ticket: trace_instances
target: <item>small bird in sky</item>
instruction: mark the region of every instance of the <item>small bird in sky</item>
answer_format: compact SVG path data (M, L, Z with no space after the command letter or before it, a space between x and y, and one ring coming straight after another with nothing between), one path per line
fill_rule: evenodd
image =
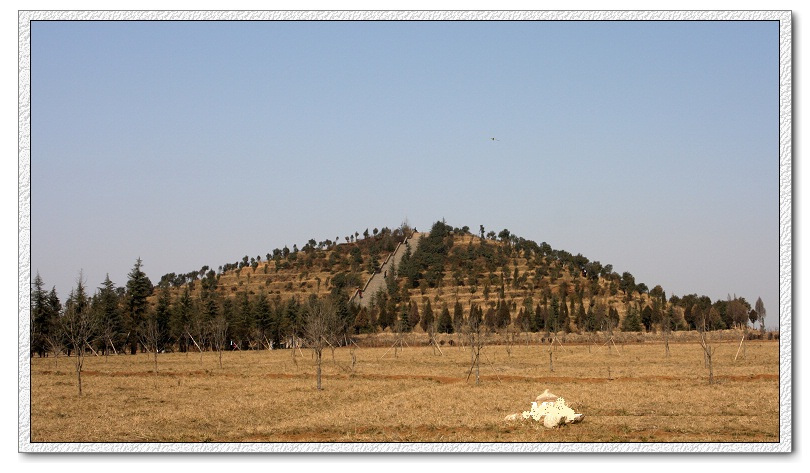
M501 141L493 137L490 139L493 141Z

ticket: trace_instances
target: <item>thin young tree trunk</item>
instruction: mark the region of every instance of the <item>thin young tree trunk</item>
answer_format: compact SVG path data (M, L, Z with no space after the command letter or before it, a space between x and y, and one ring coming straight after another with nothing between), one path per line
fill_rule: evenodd
M480 345L477 350L477 353L475 358L476 368L476 385L480 385Z
M708 365L709 373L709 384L712 385L714 384L713 376L713 372L712 359L711 361L712 355L710 351L707 354Z
M322 390L321 375L321 360L322 356L320 348L315 350L316 354L316 361L317 365L316 369L317 385L317 390Z

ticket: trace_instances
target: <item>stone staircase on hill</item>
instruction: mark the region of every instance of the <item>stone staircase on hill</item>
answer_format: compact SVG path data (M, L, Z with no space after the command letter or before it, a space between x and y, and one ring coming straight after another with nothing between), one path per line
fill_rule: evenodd
M398 267L400 261L405 253L408 245L410 246L412 255L416 251L422 234L414 232L405 240L399 244L391 255L389 255L383 263L378 271L372 274L362 290L355 291L354 295L351 297L350 302L355 302L361 307L369 308L372 297L378 290L385 287L385 278L388 272L394 267Z

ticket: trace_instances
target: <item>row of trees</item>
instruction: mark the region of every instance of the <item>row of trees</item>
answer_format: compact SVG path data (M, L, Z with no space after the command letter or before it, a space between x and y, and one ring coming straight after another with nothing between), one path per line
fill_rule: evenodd
M582 255L553 249L545 242L539 244L516 236L506 229L485 234L481 225L481 239L477 244L457 245L454 235L470 235L469 227L454 228L441 221L434 224L428 236L423 237L415 253L406 252L397 271L402 282L399 286L391 279L384 294L377 294L375 302L381 327L390 326L391 313L401 314L413 309L401 308L396 313L391 305L401 304L410 297L409 289L420 288L423 295L433 288L468 287L472 296L483 286L482 293L490 311L498 311L510 299L509 307L517 327L532 331L548 330L581 331L608 330L614 328L630 331L661 329L709 329L743 328L758 321L764 330L765 309L760 298L754 308L743 298L735 296L713 302L706 296L689 295L681 297L673 296L668 299L663 288L659 284L651 289L628 272L617 274L612 265L590 260ZM520 273L517 263L518 258L524 259L528 270ZM627 315L620 325L618 308ZM541 300L536 306L532 301L533 296Z
M340 238L318 241L311 239L300 249L294 244L291 250L288 246L274 249L263 257L259 255L252 257L245 255L241 260L220 265L216 270L206 265L197 270L184 273L167 273L160 278L158 285L180 288L186 285L194 286L198 280L217 277L226 273L235 272L240 275L243 269L256 271L263 261L269 265L272 261L274 270L287 269L299 264L304 270L316 266L325 271L367 271L372 273L379 269L380 255L390 253L405 237L411 230L404 224L398 228L392 229L385 227L381 229L374 228L372 232L366 229L361 240L359 231L345 238L347 245L339 245Z
M398 267L387 273L385 288L372 296L372 306L363 309L347 303L349 291L359 284L358 274L348 271L332 276L330 301L338 316L341 337L384 330L407 332L419 327L426 332L457 333L469 318L480 310L482 325L492 331L508 327L527 332L557 332L611 330L641 331L689 329L711 330L746 326L757 321L764 327L765 307L760 299L753 308L746 300L737 296L714 302L705 296L692 295L667 297L660 285L648 290L628 273L617 275L610 266L514 236L506 229L496 236L501 242L454 246L454 234L469 234L469 227L455 228L437 221L414 253L407 251ZM31 353L40 355L88 349L102 353L173 350L246 349L278 346L303 337L307 300L249 293L247 289L231 293L218 286L219 274L205 266L181 279L200 281L199 290L191 291L189 283L176 287L179 275L165 275L155 287L146 275L138 258L124 286L118 287L107 277L91 296L81 277L63 307L54 287L49 292L38 273L31 287ZM415 287L439 287L449 276L458 284L485 287L486 304L464 306L457 300L434 307L429 297L422 297L421 304L410 296ZM505 289L527 282L510 263L518 254L530 261L535 275L550 276L565 270L576 277L559 280L553 292L549 284L518 299L508 296ZM85 344L73 346L62 322L68 314L86 314L92 333ZM405 233L384 229L362 240L368 252L383 252ZM614 283L627 297L610 300L610 293L601 289ZM494 289L491 301L486 289L491 285ZM310 240L306 252L314 252ZM594 282L600 289L587 289ZM624 317L620 322L619 309L623 309ZM630 297L635 292L646 297Z
M293 339L303 336L303 316L306 302L296 298L284 300L261 293L252 297L245 290L230 298L213 286L204 285L202 290L193 296L188 287L173 292L168 286L154 287L141 269L141 260L137 261L124 288L117 288L108 277L91 297L81 276L63 308L55 290L46 291L41 277L37 274L32 288L31 333L31 353L44 356L48 353L68 352L77 349L68 343L62 322L71 311L81 313L88 322L91 333L84 347L103 354L126 352L134 354L138 351L180 351L217 349L219 345L234 349L267 348L289 343ZM335 276L330 298L341 323L340 336L353 333L357 307L349 307L346 284L352 282L351 278Z

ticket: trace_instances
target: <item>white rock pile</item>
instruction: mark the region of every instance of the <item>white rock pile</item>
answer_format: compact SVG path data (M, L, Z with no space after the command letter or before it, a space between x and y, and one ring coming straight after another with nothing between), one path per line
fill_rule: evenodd
M584 414L578 413L566 405L564 399L550 392L547 388L543 393L538 396L534 402L532 402L531 410L508 415L505 419L507 421L522 421L531 419L538 422L542 422L546 428L555 428L567 424L571 424L580 422L584 419Z

